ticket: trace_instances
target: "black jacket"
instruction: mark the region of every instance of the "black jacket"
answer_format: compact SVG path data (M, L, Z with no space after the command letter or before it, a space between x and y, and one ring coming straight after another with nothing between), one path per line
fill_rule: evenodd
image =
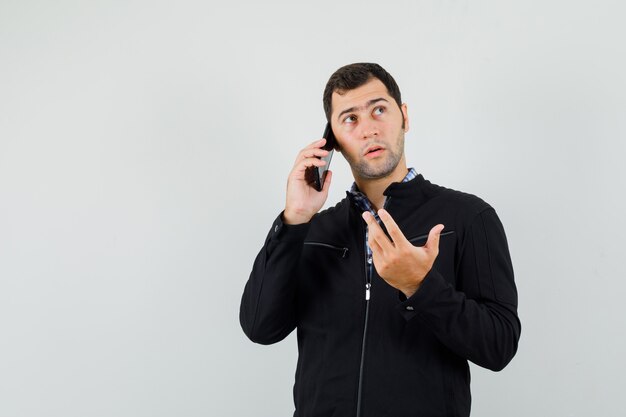
M244 332L254 343L269 344L281 341L296 327L299 353L294 390L295 417L469 416L471 402L468 360L494 371L503 369L516 353L521 328L517 313L517 294L505 233L494 209L477 197L432 184L420 175L407 183L392 183L385 192L387 209L407 238L416 245L423 245L430 229L439 222L446 226L440 240L438 257L417 292L408 299L373 272L370 301L366 301L365 224L350 195L335 206L319 213L306 225L284 225L280 216L276 219L256 260L241 301L240 320Z

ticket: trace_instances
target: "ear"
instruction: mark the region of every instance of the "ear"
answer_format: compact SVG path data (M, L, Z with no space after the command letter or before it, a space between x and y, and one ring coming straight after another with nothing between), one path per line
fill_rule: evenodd
M407 105L406 103L403 103L401 107L402 114L404 121L404 131L407 132L409 131L409 121Z

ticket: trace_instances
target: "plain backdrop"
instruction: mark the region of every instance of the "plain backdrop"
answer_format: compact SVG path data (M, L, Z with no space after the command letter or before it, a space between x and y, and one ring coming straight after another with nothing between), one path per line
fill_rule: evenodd
M496 1L476 0L261 2L188 0L170 1L70 1L0 0L0 417L288 416L293 413L292 389L297 351L294 334L275 346L259 346L246 339L238 324L239 301L253 261L284 200L286 178L298 150L321 136L325 121L321 93L330 74L344 64L361 61L378 62L397 78L412 121L406 144L407 162L434 183L479 195L495 207L507 231L518 286L523 329L518 354L507 368L498 374L472 366L473 416L622 416L626 348L624 239L625 233L626 69L624 16L626 7L621 1ZM337 154L332 165L335 174L327 206L342 198L352 181L346 162Z

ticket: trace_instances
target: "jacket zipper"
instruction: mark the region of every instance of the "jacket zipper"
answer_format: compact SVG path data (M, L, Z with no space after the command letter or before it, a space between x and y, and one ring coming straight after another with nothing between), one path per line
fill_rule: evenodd
M367 244L365 240L365 232L363 233L365 254L364 260L365 262L365 275L366 280L365 287L365 321L362 339L361 358L360 362L359 375L357 399L357 404L356 417L360 417L361 413L362 401L363 375L364 365L367 330L369 318L369 312L373 270L370 274L370 265L373 261L372 257L368 257ZM386 209L392 197L387 197L382 208Z
M346 258L348 254L348 250L349 251L347 247L341 247L328 244L319 242L308 241L303 243L306 245L323 247L340 253L342 258Z
M410 243L417 241L428 238L428 234L424 234L410 239L408 239ZM449 235L455 233L452 229L452 231L441 232L440 237Z
M371 292L371 277L369 273L369 260L366 246L367 244L364 239L365 258L364 256L365 270L365 316L363 333L362 338L361 356L360 360L358 384L356 417L360 417L361 413L362 397L363 372L364 368L365 348L369 315L369 307ZM365 238L365 233L363 233L363 237Z

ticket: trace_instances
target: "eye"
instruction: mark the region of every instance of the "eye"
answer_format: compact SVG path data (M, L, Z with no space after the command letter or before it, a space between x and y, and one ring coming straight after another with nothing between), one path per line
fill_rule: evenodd
M380 115L384 113L387 110L384 107L380 106L375 108L373 113L376 115Z
M356 117L353 115L352 115L345 117L343 120L344 123L354 123L356 121Z

